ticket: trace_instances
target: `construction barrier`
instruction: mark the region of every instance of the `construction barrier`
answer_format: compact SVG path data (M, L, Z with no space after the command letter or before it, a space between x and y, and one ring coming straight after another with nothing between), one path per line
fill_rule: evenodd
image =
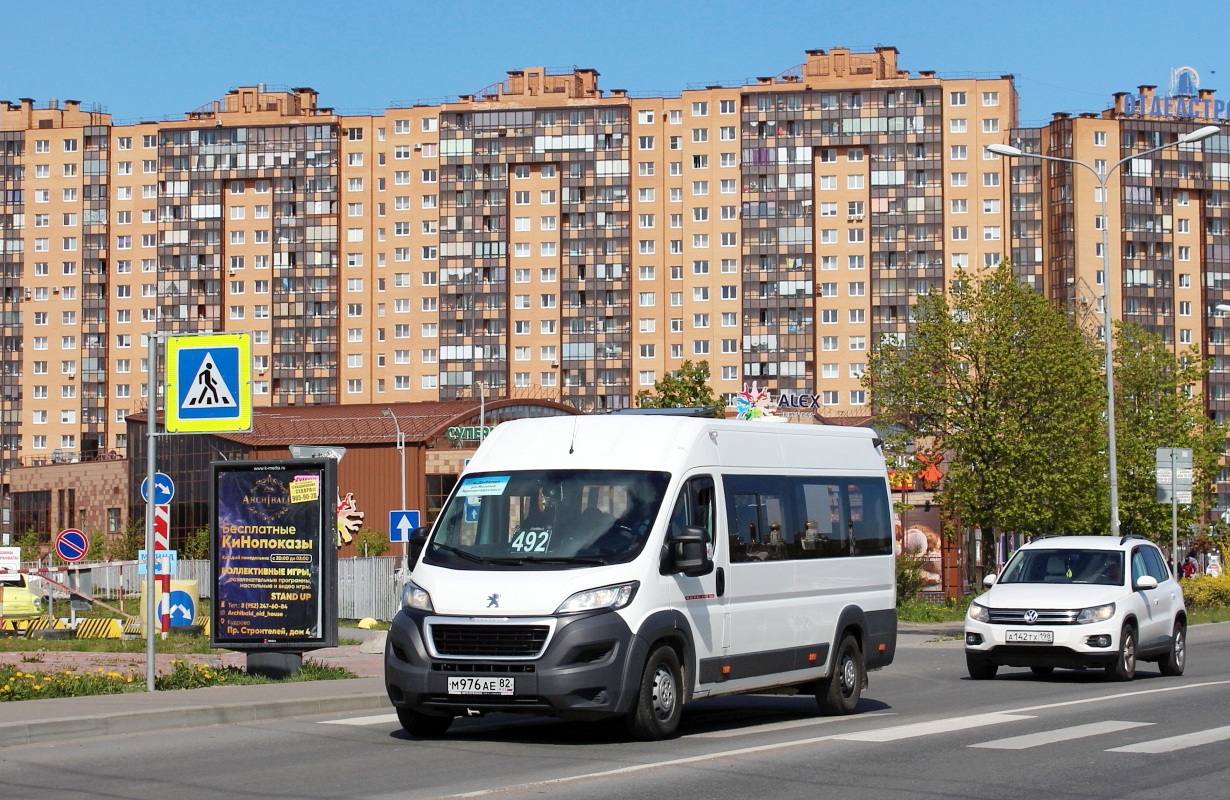
M34 632L40 630L62 630L67 628L66 623L60 619L55 619L51 621L44 617L40 617L29 620L26 629L27 636L29 636Z
M97 638L116 639L121 638L121 626L119 618L89 618L79 620L75 633L75 638L86 638L93 639Z

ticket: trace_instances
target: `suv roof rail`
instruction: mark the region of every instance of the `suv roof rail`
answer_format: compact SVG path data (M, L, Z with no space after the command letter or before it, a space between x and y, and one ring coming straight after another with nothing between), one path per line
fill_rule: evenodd
M1136 539L1148 541L1148 537L1140 534L1126 534L1121 537L1120 542L1121 545L1125 543L1129 540Z

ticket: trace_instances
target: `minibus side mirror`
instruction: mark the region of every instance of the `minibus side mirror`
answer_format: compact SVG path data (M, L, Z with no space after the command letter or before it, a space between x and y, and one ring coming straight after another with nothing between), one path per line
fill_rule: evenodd
M683 530L668 535L666 542L668 550L663 565L664 574L681 573L688 577L698 577L709 574L714 568L713 560L709 557L704 529L696 526L686 526Z
M408 545L408 564L411 569L417 561L429 538L430 530L430 526L421 526L411 530Z

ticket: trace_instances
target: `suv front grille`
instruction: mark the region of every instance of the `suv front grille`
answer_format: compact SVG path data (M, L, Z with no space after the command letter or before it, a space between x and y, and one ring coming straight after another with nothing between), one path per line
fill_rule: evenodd
M437 654L446 657L477 657L534 658L540 654L547 640L549 629L548 625L462 625L436 624L431 626L432 640Z
M1036 622L1030 623L1025 622L1025 614L1028 609L989 609L990 620L991 624L1034 625L1069 625L1076 624L1077 610L1052 610L1036 609L1037 617Z

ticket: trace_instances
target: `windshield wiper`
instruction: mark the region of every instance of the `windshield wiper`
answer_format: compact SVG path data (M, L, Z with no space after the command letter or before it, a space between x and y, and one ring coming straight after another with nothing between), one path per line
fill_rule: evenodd
M508 559L505 561L517 564L574 564L604 566L608 563L605 559L590 557L551 557L541 558L533 556L527 556L522 558L512 559Z
M433 545L435 547L444 550L464 559L476 563L490 563L490 560L472 553L453 546L437 543Z

